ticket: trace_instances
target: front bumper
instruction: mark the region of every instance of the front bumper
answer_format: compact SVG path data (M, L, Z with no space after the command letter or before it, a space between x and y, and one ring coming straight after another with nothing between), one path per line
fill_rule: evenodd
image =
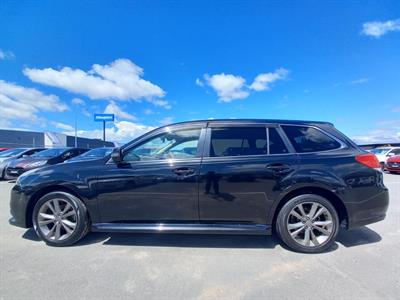
M387 171L392 172L400 173L400 163L396 163L390 162L386 164L386 167L385 165Z
M12 217L9 222L13 225L20 227L27 228L29 228L27 220L27 218L28 200L26 195L24 194L19 185L14 185L14 186L11 191L10 196L10 212Z
M25 171L27 171L22 168L14 168L8 167L5 172L5 179L15 179L24 173Z

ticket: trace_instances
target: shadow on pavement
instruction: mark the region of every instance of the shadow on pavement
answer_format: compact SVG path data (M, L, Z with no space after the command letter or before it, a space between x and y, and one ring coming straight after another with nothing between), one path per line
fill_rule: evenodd
M353 229L349 231L341 230L338 235L336 239L336 241L346 247L350 247L362 245L367 244L371 244L376 243L382 240L382 238L378 233L373 230L369 228L364 226L359 228Z
M105 233L93 232L73 246L82 246L99 243L105 245L134 246L173 247L204 248L258 248L273 249L280 244L283 248L288 249L279 240L276 236L240 235L230 235L186 234L162 234L130 233ZM350 247L367 244L377 243L382 239L380 235L367 227L362 227L349 231L341 230L338 235L336 241L346 247ZM24 233L23 238L34 241L40 241L33 229L31 228ZM334 251L339 247L335 244L328 252Z

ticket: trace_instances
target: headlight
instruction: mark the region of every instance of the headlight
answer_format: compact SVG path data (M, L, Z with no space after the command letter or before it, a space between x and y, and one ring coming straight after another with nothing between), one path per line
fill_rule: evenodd
M39 161L31 163L25 166L28 168L33 168L42 166L46 164L48 162L46 161Z

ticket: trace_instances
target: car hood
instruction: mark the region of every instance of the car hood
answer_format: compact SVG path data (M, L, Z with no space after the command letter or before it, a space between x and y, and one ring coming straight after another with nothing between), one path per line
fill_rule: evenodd
M94 160L98 160L104 158L102 157L82 157L79 156L75 157L65 161L66 162L70 163L71 162L81 161Z

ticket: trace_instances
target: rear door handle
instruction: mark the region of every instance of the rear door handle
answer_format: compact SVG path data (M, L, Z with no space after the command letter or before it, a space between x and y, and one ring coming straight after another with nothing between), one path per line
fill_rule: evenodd
M281 163L271 163L273 164L268 164L266 167L266 169L271 171L276 174L285 174L290 172L294 169L289 165Z
M178 175L179 176L185 176L189 175L194 174L194 169L190 168L183 167L181 168L174 169L174 173Z

